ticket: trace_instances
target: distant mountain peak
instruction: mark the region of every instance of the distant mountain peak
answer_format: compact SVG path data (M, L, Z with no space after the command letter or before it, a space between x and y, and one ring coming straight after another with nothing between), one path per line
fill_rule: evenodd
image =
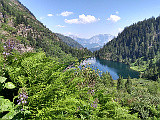
M79 38L78 36L74 35L70 35L68 36L75 40Z
M69 37L70 37L82 45L84 46L82 47L87 47L88 49L97 48L99 49L105 44L114 38L114 36L110 34L100 34L96 35L88 39L82 38L80 38L75 35L69 35Z
M73 37L63 35L59 33L56 33L56 34L60 39L61 40L68 45L75 48L79 48L79 49L84 47L72 38ZM76 35L75 38L74 36L72 36L76 39Z

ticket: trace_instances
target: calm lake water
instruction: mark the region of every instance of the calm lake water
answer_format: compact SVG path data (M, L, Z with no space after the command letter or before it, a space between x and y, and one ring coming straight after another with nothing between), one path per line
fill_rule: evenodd
M104 72L108 71L112 77L114 79L112 80L117 80L119 77L120 74L123 78L128 78L128 74L131 78L139 78L139 72L137 72L129 68L129 66L123 63L115 62L106 60L93 58L90 58L88 59L84 61L83 61L82 65L83 64L91 63L91 68L96 69L94 70L98 69L103 72Z

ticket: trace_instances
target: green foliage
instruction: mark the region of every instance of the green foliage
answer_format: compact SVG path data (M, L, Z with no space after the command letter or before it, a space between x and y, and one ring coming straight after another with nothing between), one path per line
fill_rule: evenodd
M144 81L145 80L130 79L130 76L127 81L120 77L117 81L113 81L109 73L104 73L100 78L98 71L94 71L87 65L82 65L79 69L79 64L75 64L73 68L66 67L66 64L61 64L58 62L54 61L54 58L47 57L43 51L38 53L25 53L21 55L14 53L8 60L10 64L6 64L5 73L7 79L3 78L0 82L12 82L15 86L16 91L11 91L16 95L11 97L11 99L7 101L2 105L10 105L8 114L1 116L2 117L12 116L13 119L23 118L26 119L96 119L146 119L150 118L159 117L159 109L157 109L160 101L159 96L159 90L155 91L151 86L160 85L154 81L150 82ZM18 94L24 86L26 88L28 97L27 104L19 105L15 102L11 102L12 98L15 101L18 99ZM8 96L3 94L3 99ZM115 87L117 82L117 88ZM129 88L130 92L127 92ZM12 103L13 107L10 107ZM6 108L3 106L4 110ZM20 110L23 108L23 111ZM5 92L4 90L1 91Z
M129 94L131 93L132 82L130 76L128 76L127 82L125 84L126 89Z
M57 62L50 58L46 57L45 53L42 52L38 53L27 53L20 55L14 54L10 61L11 63L6 65L5 73L9 78L16 86L20 91L24 86L28 92L27 104L14 105L13 109L4 117L10 115L15 119L21 118L32 119L102 119L109 118L115 119L126 118L126 116L134 117L131 115L129 115L128 108L122 108L124 113L120 113L121 105L113 100L114 94L111 95L99 86L96 85L103 83L107 87L107 86L101 78L99 77L98 72L94 71L88 66L82 66L80 70L79 65L75 65L75 68L66 69L65 70L66 66ZM106 72L106 80L111 81L110 75ZM18 100L18 95L13 97L12 99ZM109 89L114 86L112 85L108 86L108 90ZM20 110L23 108L23 111ZM16 57L16 59L13 58Z
M117 80L117 90L120 90L124 88L124 81L122 77L120 75L119 78Z
M14 115L9 113L11 112L14 111L14 103L12 102L8 99L4 99L4 96L1 96L1 93L0 96L0 117L2 117L2 119L11 119L15 116ZM5 82L7 78L0 76L0 92L3 92L3 89L7 88L10 89L14 89L15 87L13 83L11 82L9 82L5 83ZM5 112L6 112L8 111L10 112L6 114L3 116L4 111Z
M1 28L10 33L12 33L16 32L16 29L7 25L8 24L2 23L1 26Z
M98 58L110 60L121 62L123 62L127 64L130 64L132 69L136 70L141 72L141 77L149 79L156 80L160 74L160 56L159 52L160 48L160 33L159 35L160 27L159 28L160 15L156 18L153 17L143 21L134 24L127 27L115 38L111 41L106 44L103 48L93 54Z
M5 88L10 89L14 89L15 87L15 85L11 82L7 82L4 87Z
M114 83L112 78L110 74L108 72L104 73L103 71L101 78L103 84L107 87L113 87Z
M135 62L138 58L144 57L145 60L149 59L153 59L159 50L159 45L160 47L159 40L160 42L159 30L160 30L159 26L160 16L156 18L153 17L146 20L135 23L125 28L122 32L118 34L117 38L115 38L111 41L106 44L103 48L96 52L95 51L95 56L99 58L111 60L115 61L124 62L128 64Z
M145 57L142 57L136 60L137 61L131 64L131 69L133 69L137 71L141 72L140 78L141 77L149 79L156 80L154 81L158 80L160 73L159 62L160 64L160 55L158 51L157 55L155 55L154 59L149 60L148 58L147 62L144 58Z
M0 82L1 84L5 82L7 78L0 76Z
M7 78L0 76L0 91L5 88L10 89L14 89L15 87L15 85L11 82L9 82L5 83L5 82Z

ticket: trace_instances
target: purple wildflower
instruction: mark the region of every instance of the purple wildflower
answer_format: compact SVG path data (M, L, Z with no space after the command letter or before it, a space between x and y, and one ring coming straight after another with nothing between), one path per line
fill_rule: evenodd
M23 96L24 98L28 98L27 97L24 93Z
M3 52L5 63L4 62L4 67L5 69L5 65L7 58L7 56L10 55L11 52L14 47L15 43L15 41L13 40L8 40L7 42L6 40L4 47L3 45L4 49L4 52Z
M91 107L96 108L97 108L99 100L98 102L98 98L96 98L93 102L92 104L91 102Z
M92 104L91 102L91 107L93 107Z
M6 55L9 55L11 53L6 53Z
M27 91L26 91L22 88L20 93L19 94L18 99L20 100L17 100L19 106L21 104L22 105L27 104L27 97L28 99Z

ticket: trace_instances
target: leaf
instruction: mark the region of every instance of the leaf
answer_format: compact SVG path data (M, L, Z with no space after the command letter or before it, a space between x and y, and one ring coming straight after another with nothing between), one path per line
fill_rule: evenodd
M4 119L6 120L7 119L13 119L14 117L17 113L14 111L10 111L10 112L6 114L6 115L1 118Z
M1 95L0 98L0 112L8 111L13 110L13 102L12 102L8 99L4 99Z
M7 78L0 76L0 83L4 83L5 82Z
M12 82L9 82L5 83L5 88L12 89L16 88L15 87L15 86Z

